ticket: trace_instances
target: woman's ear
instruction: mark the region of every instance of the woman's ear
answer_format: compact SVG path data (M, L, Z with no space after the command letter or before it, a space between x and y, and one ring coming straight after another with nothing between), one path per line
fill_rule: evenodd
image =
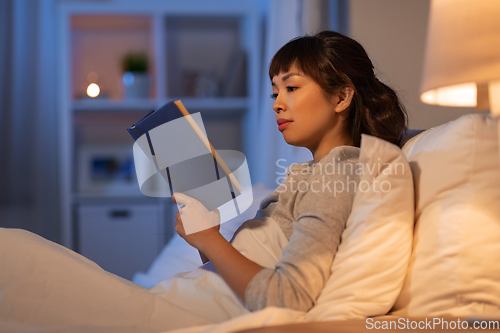
M336 96L339 99L334 102L336 102L335 107L335 112L339 113L342 112L348 108L349 108L350 104L351 104L354 93L354 91L353 87L349 86L345 86L340 89L340 90Z

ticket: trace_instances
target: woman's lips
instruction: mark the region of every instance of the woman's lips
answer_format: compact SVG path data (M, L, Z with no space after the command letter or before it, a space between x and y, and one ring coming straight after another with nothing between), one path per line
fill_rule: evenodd
M277 119L277 122L279 131L282 131L293 121L289 120L280 118L281 119Z

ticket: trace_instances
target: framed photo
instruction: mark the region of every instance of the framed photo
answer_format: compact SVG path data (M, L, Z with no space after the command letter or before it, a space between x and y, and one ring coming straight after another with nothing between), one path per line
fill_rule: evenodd
M77 192L82 195L115 195L119 196L128 195L141 195L134 166L132 145L113 145L111 146L82 146L79 151L77 166L78 172Z

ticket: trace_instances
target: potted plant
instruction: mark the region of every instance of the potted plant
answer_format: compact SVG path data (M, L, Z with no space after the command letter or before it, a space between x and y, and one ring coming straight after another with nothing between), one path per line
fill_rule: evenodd
M130 52L123 57L122 62L123 77L122 79L124 90L124 94L126 98L149 98L150 80L148 72L148 68L149 66L147 54L144 52Z

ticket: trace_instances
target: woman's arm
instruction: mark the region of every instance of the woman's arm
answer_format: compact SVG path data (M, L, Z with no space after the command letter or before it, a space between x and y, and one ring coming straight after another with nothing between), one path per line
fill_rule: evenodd
M248 259L233 247L219 232L219 225L197 232L186 234L182 219L182 214L178 212L176 215L175 228L178 234L188 242L192 246L196 248L208 258L221 276L235 293L245 302L245 291L248 284L257 273L261 271L263 267ZM177 202L187 204L190 209L204 209L204 207L193 207L193 205L202 204L198 202L188 202L185 195L180 200L181 194L175 194ZM197 216L187 215L188 220ZM187 207L179 209L180 211L187 210ZM211 214L212 212L205 211L204 214Z
M359 148L340 148L332 151L325 160L313 167L298 165L292 167L285 182L280 190L279 201L286 204L277 204L272 213L272 219L280 225L292 224L293 228L287 245L283 248L282 256L273 269L264 269L252 279L247 287L245 301L249 310L254 311L269 306L283 307L307 312L314 304L331 275L331 266L340 243L341 237L350 213L359 178L355 171ZM342 171L344 163L353 163L351 168L345 167L346 176L343 171L331 172L332 168L326 169L326 165L339 166ZM308 183L307 189L299 190L297 184L303 184ZM346 172L352 169L352 174Z

